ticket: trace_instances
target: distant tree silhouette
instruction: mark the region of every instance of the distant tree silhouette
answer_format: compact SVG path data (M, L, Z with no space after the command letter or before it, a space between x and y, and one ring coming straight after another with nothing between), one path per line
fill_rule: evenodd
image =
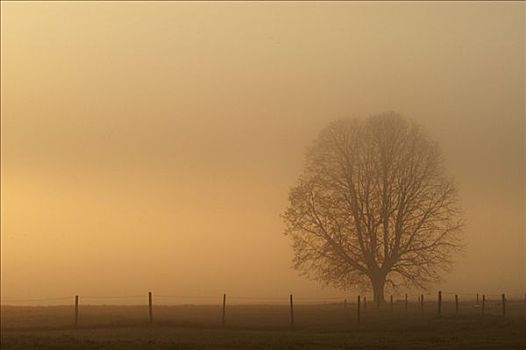
M296 185L290 190L288 207L282 216L286 225L285 234L292 237L295 267L304 275L343 289L372 287L375 300L384 301L384 290L386 286L412 285L422 287L439 279L440 273L451 266L453 253L462 247L460 236L463 224L456 190L451 180L444 173L443 161L437 144L426 135L417 124L395 113L386 113L363 119L344 119L333 122L324 129L308 152L305 168Z

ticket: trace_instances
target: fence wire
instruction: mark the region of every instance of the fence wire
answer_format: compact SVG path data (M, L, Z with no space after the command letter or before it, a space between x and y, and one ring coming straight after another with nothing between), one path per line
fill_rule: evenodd
M502 294L490 294L442 291L442 300L446 302L454 301L456 296L463 303L476 301L479 305L485 298L485 305L495 304L502 304ZM223 294L214 295L160 294L152 294L154 300L163 302L200 303L222 303ZM321 304L336 303L340 303L351 304L356 303L356 296L361 295L357 293L353 295L346 295L330 297L325 297L293 295L294 304L310 304L317 303ZM273 303L278 304L285 303L289 303L290 295L278 296L271 296L267 297L263 296L233 295L225 294L229 303ZM1 299L0 304L4 305L29 303L33 305L49 305L49 301L56 306L56 302L69 301L74 302L75 295L70 296L45 297L37 298ZM81 303L103 301L126 301L141 300L140 305L144 304L148 297L147 292L143 295L78 295ZM436 302L438 298L438 293L423 292L421 293L388 294L384 297L389 304L391 297L394 303L405 302L406 298L409 303L420 302L420 298L424 296L424 303ZM523 300L526 306L526 293L514 293L512 294L505 294L506 301L511 302ZM362 298L362 303L365 300L371 304L375 302L374 298L367 295L361 294Z

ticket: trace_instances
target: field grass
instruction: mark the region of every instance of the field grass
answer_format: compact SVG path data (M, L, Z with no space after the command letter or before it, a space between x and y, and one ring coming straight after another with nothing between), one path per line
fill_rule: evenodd
M143 306L80 306L79 327L73 328L73 306L29 307L1 306L1 344L3 350L8 349L428 349L526 349L526 308L522 302L508 305L507 319L503 319L497 306L487 308L487 315L480 315L480 310L470 306L463 306L460 313L456 314L452 305L445 303L441 317L437 315L436 306L431 303L425 305L425 312L421 314L416 304L409 307L409 311L404 311L403 305L396 305L392 311L387 306L379 310L371 306L362 314L362 323L356 324L356 309L353 304L345 308L340 304L326 305L295 305L295 328L290 328L289 309L287 305L228 305L226 317L227 323L225 328L221 328L221 307L216 305L154 306L154 324L148 324L148 309Z

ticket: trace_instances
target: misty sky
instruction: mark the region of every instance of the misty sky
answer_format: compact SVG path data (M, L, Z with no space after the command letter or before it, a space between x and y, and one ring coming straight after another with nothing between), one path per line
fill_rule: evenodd
M158 294L286 296L291 292L307 296L343 295L297 276L291 265L292 250L279 215L287 205L288 191L302 170L305 150L328 122L344 116L363 116L393 110L419 121L442 146L449 175L454 177L460 190L466 218L466 251L439 287L446 291L523 294L525 284L525 147L525 69L525 3L469 2L462 3L262 2L154 2L1 2L2 224L2 299L79 295L135 295L151 290Z

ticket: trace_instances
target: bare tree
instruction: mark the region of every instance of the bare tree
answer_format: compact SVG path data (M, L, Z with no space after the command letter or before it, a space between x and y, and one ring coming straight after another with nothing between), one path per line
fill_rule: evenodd
M428 138L418 125L394 113L386 113L364 119L346 119L335 121L323 130L307 154L306 166L296 185L290 190L288 207L283 215L286 226L285 234L292 236L295 267L307 276L344 289L372 287L375 300L384 301L384 288L410 285L424 288L428 283L439 279L440 273L451 266L452 253L461 249L462 221L457 192L451 180L444 173L443 161L437 144Z

